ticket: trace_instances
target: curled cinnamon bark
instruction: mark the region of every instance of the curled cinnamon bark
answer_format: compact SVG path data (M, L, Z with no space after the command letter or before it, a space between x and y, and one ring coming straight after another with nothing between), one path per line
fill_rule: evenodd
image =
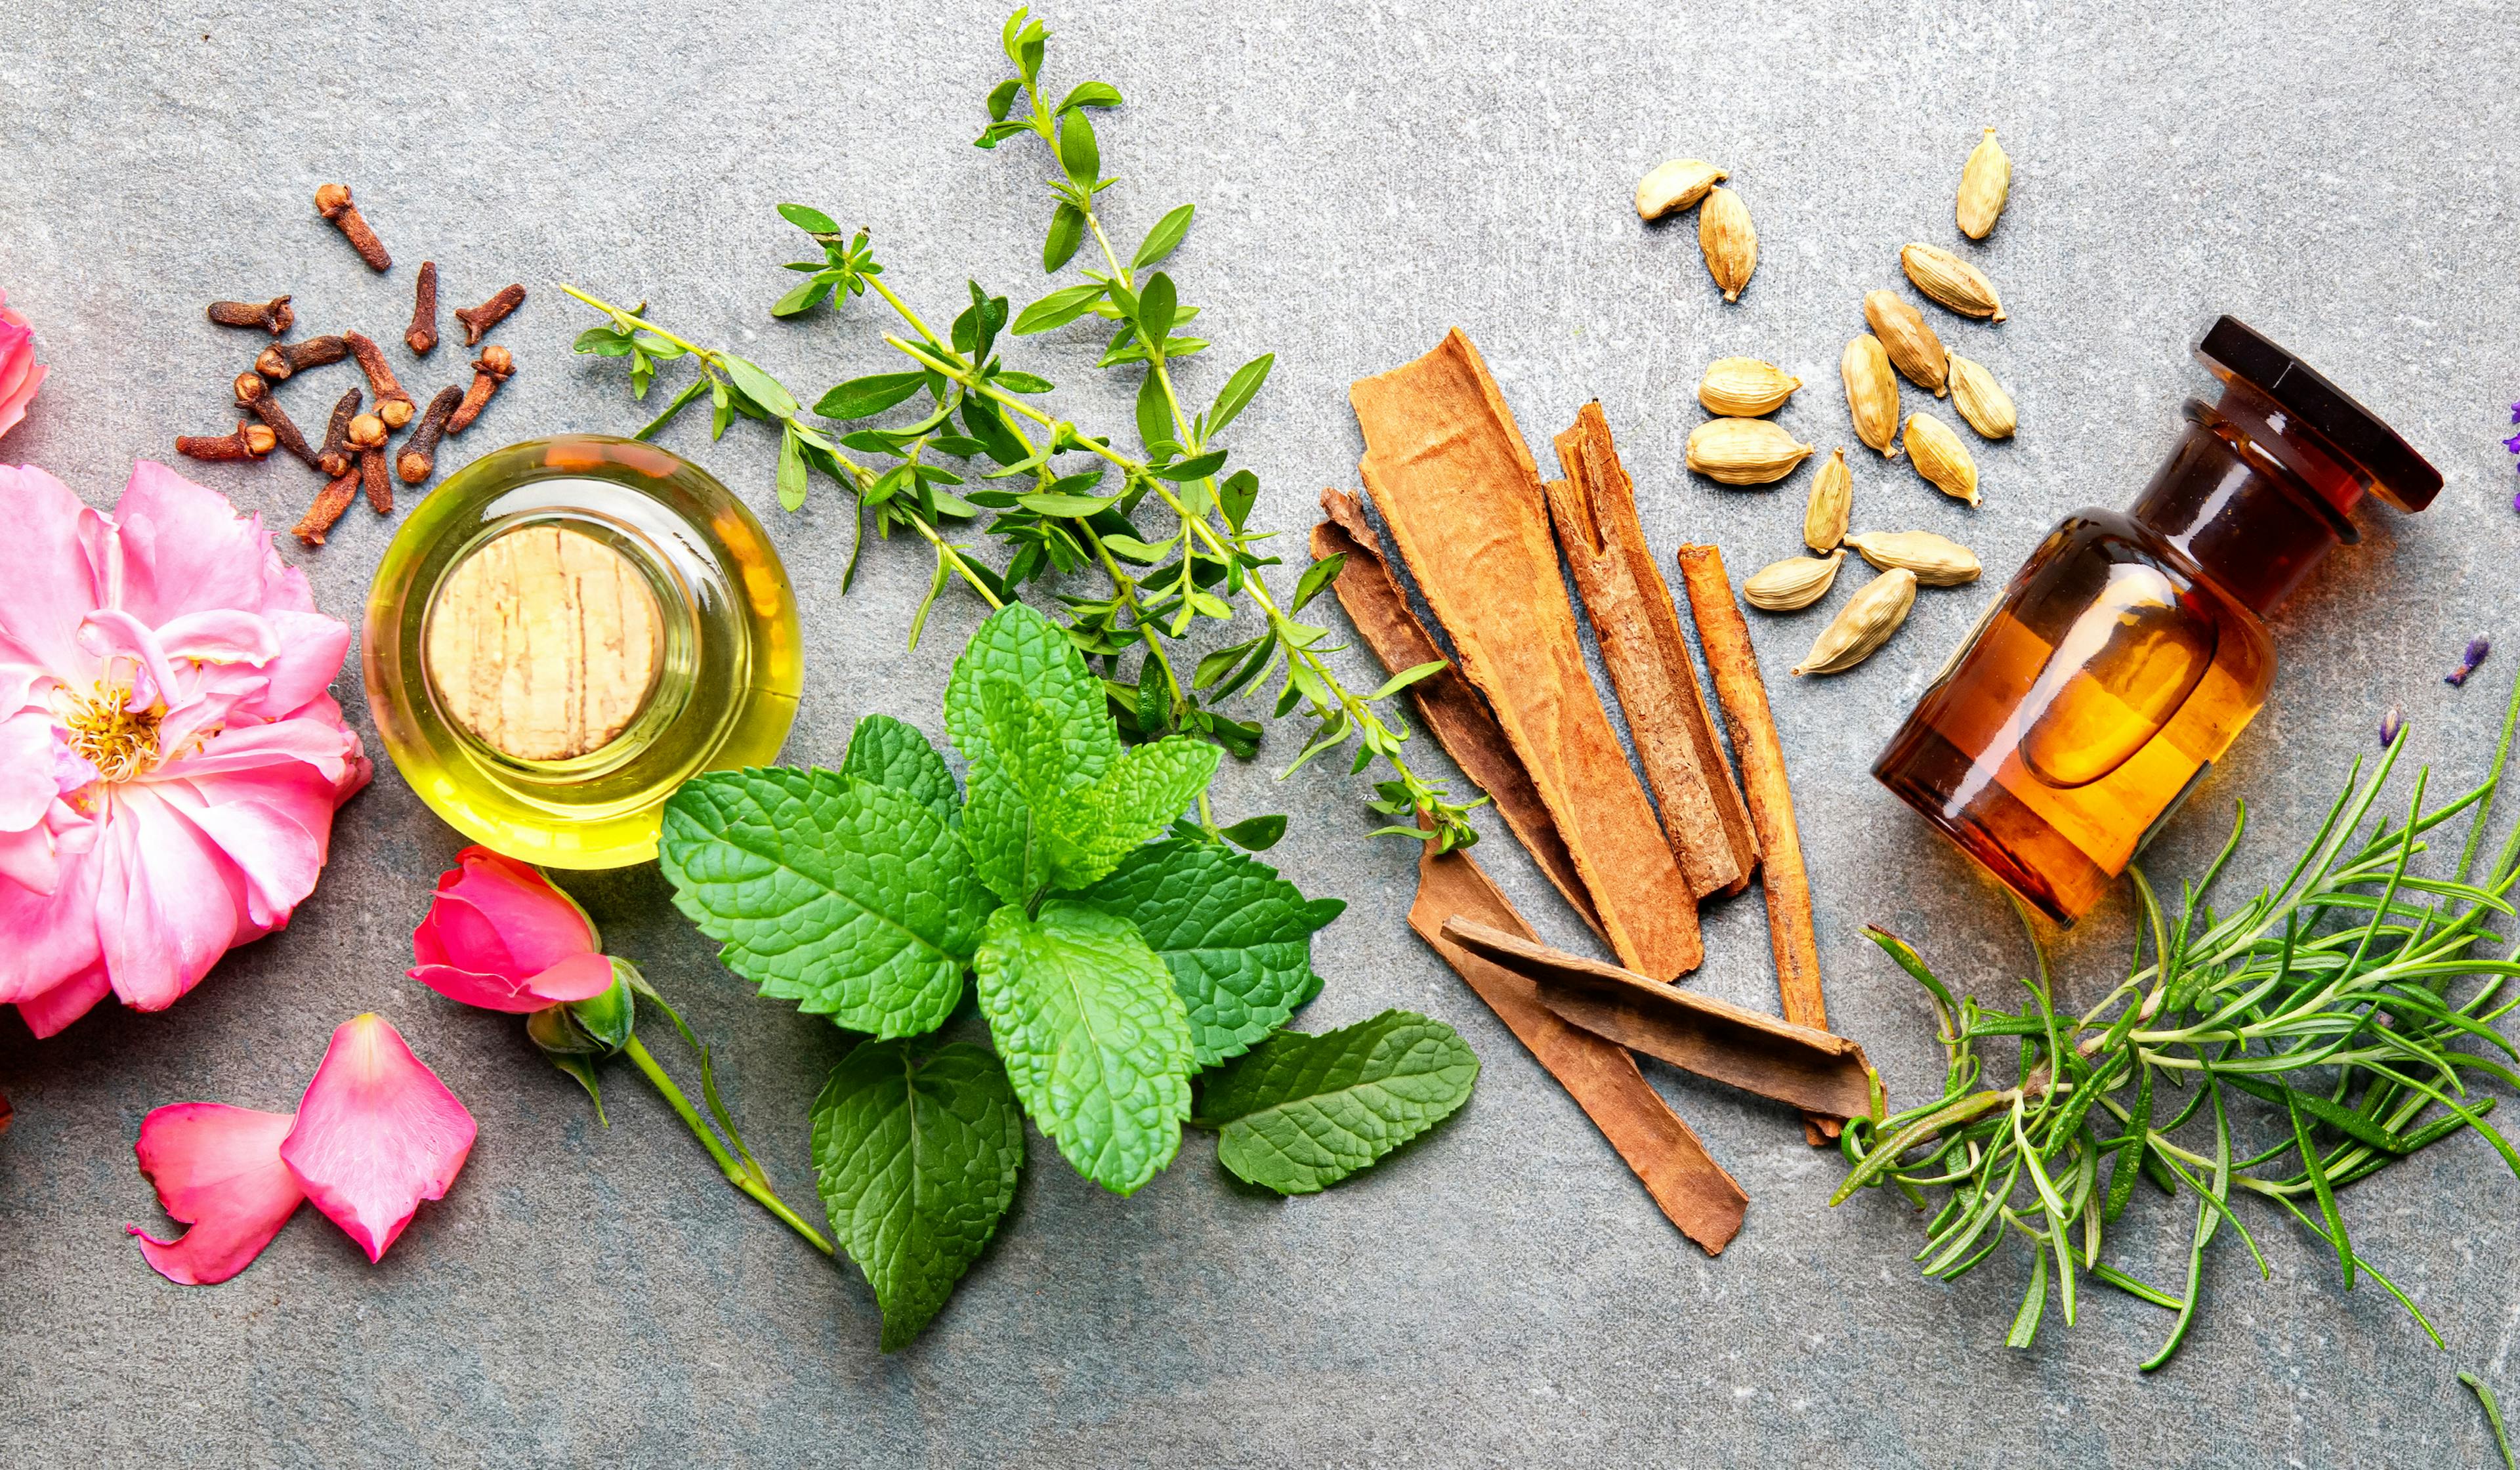
M1718 548L1709 544L1681 546L1677 558L1700 641L1740 766L1748 806L1765 855L1764 892L1783 1015L1791 1022L1824 1032L1827 1028L1810 888L1779 740L1753 647ZM1839 1135L1835 1120L1816 1117L1807 1120L1808 1137L1816 1144Z
M1464 850L1438 855L1430 842L1421 855L1419 886L1409 924L1493 1010L1592 1119L1674 1225L1710 1255L1720 1255L1741 1226L1749 1197L1641 1073L1628 1049L1561 1020L1541 1002L1536 984L1471 952L1443 933L1445 921L1460 915L1529 938L1533 932Z

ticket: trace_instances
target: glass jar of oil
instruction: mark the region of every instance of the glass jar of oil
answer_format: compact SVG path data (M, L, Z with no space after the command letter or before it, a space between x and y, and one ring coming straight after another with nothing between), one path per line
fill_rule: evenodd
M1874 766L1874 775L1989 870L2051 918L2070 923L2096 904L2154 828L2257 713L2274 678L2274 649L2263 617L2336 545L2360 539L2348 515L2366 491L2404 512L2422 511L2440 490L2443 476L2380 420L2297 359L2233 318L2220 318L2196 353L2225 385L2218 404L2189 400L2182 439L2129 512L2087 508L2068 516L2048 536L1923 695Z
M787 575L756 518L713 478L671 453L635 440L576 434L518 443L470 464L424 500L390 543L368 599L362 667L373 714L393 764L428 806L470 838L520 861L575 869L619 867L653 858L663 800L694 774L773 761L792 724L803 674L798 623Z

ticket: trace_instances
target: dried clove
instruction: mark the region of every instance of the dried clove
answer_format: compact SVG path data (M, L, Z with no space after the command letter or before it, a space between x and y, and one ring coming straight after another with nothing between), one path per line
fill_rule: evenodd
M174 444L179 455L205 461L259 461L277 445L277 436L271 428L261 423L248 424L240 421L232 434L221 436L178 436Z
M418 273L412 321L405 334L406 344L415 355L427 357L438 343L437 271L433 260L425 260Z
M312 548L324 545L328 533L358 494L360 479L359 469L354 467L347 471L331 479L292 530L292 534L305 546Z
M348 356L349 348L341 335L326 334L292 343L274 343L263 350L254 361L253 370L273 383L285 381L295 373L310 368L338 363Z
M2478 636L2468 642L2463 651L2459 669L2445 677L2444 683L2455 688L2462 688L2467 680L2485 660L2490 653L2491 644L2484 636Z
M345 431L345 444L351 451L360 453L382 449L388 435L389 430L382 418L372 413L357 413L350 419Z
M464 391L451 384L442 388L433 397L406 441L396 463L396 472L406 484L419 485L432 473L434 456L452 414L464 398Z
M316 459L317 468L330 478L339 478L355 469L354 457L348 442L349 428L359 411L363 395L359 388L348 389L332 411L324 441ZM378 426L382 434L382 424L379 420Z
M362 486L370 506L378 514L389 514L393 508L393 498L383 449L380 447L361 451L359 471Z
M519 306L525 299L525 290L521 284L511 284L477 307L456 310L454 315L467 331L466 343L468 347L477 344L483 335Z
M249 372L238 376L233 381L233 391L239 406L260 420L273 433L279 446L309 466L319 468L315 454L298 428L273 396L268 383L259 375Z
M319 186L314 197L315 207L324 218L336 225L367 265L375 271L383 272L390 268L390 256L353 201L351 190L344 184L329 183Z
M354 333L343 334L342 339L365 373L377 401L374 412L390 428L400 428L409 423L417 410L417 404L401 386L378 344L364 334Z
M264 329L274 337L285 334L293 326L294 318L291 295L283 294L261 304L234 301L212 301L207 308L208 320L220 326Z
M461 434L475 421L497 389L514 372L513 356L507 347L493 344L482 349L481 356L472 364L476 376L448 423L448 431Z

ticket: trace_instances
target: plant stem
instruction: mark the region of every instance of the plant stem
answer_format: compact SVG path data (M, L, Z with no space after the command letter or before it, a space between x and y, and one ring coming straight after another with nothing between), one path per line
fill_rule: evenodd
M834 1255L833 1245L796 1214L766 1185L750 1176L718 1139L694 1106L634 1034L622 1051L643 1074L704 1147L732 1185L757 1202L824 1255Z

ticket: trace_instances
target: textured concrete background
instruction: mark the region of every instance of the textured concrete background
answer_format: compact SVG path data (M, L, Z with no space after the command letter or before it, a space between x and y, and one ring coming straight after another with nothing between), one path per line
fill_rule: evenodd
M237 954L170 1013L102 1009L48 1045L0 1020L0 1081L19 1108L0 1161L0 1459L14 1465L200 1463L1539 1464L2481 1464L2492 1451L2455 1368L2520 1392L2515 1182L2470 1138L2351 1190L2355 1240L2423 1303L2452 1345L2439 1354L2379 1290L2342 1294L2315 1242L2259 1216L2272 1281L2218 1239L2199 1326L2173 1368L2137 1377L2167 1314L2107 1292L2026 1354L2000 1345L2028 1264L2010 1251L1957 1287L1916 1279L1917 1221L1892 1198L1822 1208L1842 1169L1777 1110L1647 1065L1754 1199L1742 1236L1712 1262L1673 1231L1572 1105L1401 923L1415 876L1406 844L1363 841L1362 784L1320 769L1277 786L1283 735L1219 782L1221 813L1290 812L1280 860L1350 912L1320 939L1315 1029L1405 1004L1450 1019L1488 1062L1465 1113L1356 1183L1291 1203L1235 1189L1202 1140L1132 1201L1083 1185L1037 1137L1016 1212L922 1341L880 1359L872 1299L733 1193L633 1076L613 1075L609 1131L508 1020L455 1008L399 978L429 880L459 845L388 770L340 816L331 873L290 930ZM2017 394L2020 439L1978 451L1987 496L1973 512L1872 458L1856 459L1858 525L1943 530L2005 573L2064 510L2132 497L2209 380L2185 350L2218 310L2237 313L2365 397L2446 470L2450 488L2418 520L2380 514L2283 610L2275 701L2173 830L2156 871L2192 872L2243 794L2259 819L2238 881L2267 877L2394 700L2408 707L2417 754L2470 777L2517 660L2503 408L2520 390L2520 235L2511 205L2515 17L2493 0L2376 4L1292 5L1057 6L1050 75L1112 80L1131 100L1102 129L1123 237L1190 199L1201 215L1172 268L1218 351L1186 371L1196 393L1261 349L1280 367L1233 437L1291 546L1361 450L1343 387L1466 327L1537 443L1598 394L1629 455L1655 549L1712 538L1741 573L1793 551L1807 470L1776 493L1725 492L1680 471L1696 371L1732 352L1783 362L1813 383L1781 421L1823 446L1850 443L1832 366L1905 240L1947 242L1959 160L1991 121L2017 161L2012 208L1981 258L2014 315L2002 328L1934 322ZM1000 66L989 6L475 4L388 10L17 3L0 22L0 286L36 325L54 378L4 451L110 505L134 459L227 422L226 381L253 348L200 319L206 298L292 290L307 328L399 335L418 260L438 259L450 306L521 277L535 296L502 332L522 370L449 463L532 432L635 426L617 365L571 358L570 280L756 358L804 394L888 364L874 311L772 324L796 239L770 206L796 198L872 226L895 287L943 315L970 273L1021 301L1040 293L1041 156L968 147ZM482 1140L459 1185L375 1269L311 1210L233 1285L188 1291L148 1272L119 1226L159 1218L128 1149L149 1107L193 1097L287 1109L340 1019L384 1011L479 1115ZM1941 1076L1926 1009L1858 931L1881 920L1983 995L2006 996L2024 950L2003 904L1864 774L1906 703L1993 593L1930 591L1887 652L1826 684L1780 678L1826 613L1758 623L1812 853L1832 1015L1912 1100ZM711 447L692 422L666 435L764 512L804 604L811 664L791 760L833 761L855 717L879 708L927 726L975 604L948 595L917 652L903 646L927 564L910 546L877 547L843 601L848 514L827 485L799 515L775 511L771 439L747 428ZM804 1108L847 1039L721 972L648 869L572 882L608 932L722 1045L734 1107L793 1198L808 1198ZM1689 226L1642 228L1627 196L1642 169L1675 154L1725 162L1762 232L1762 267L1737 307L1709 288ZM1763 923L1755 899L1711 911L1707 992L1772 1005ZM1080 422L1126 424L1129 382L1102 386L1073 334L1017 347ZM353 616L390 527L358 509L306 566L328 610ZM347 179L401 264L376 280L308 210L315 183ZM279 463L191 471L285 527L315 486ZM1477 851L1546 932L1573 944L1581 931L1502 833ZM2154 1280L2174 1281L2188 1219L2140 1204L2118 1237ZM2116 904L2059 947L2075 994L2124 963ZM2475 631L2506 641L2476 688L2437 677ZM421 397L460 370L445 347L405 379ZM337 380L289 402L319 423Z

